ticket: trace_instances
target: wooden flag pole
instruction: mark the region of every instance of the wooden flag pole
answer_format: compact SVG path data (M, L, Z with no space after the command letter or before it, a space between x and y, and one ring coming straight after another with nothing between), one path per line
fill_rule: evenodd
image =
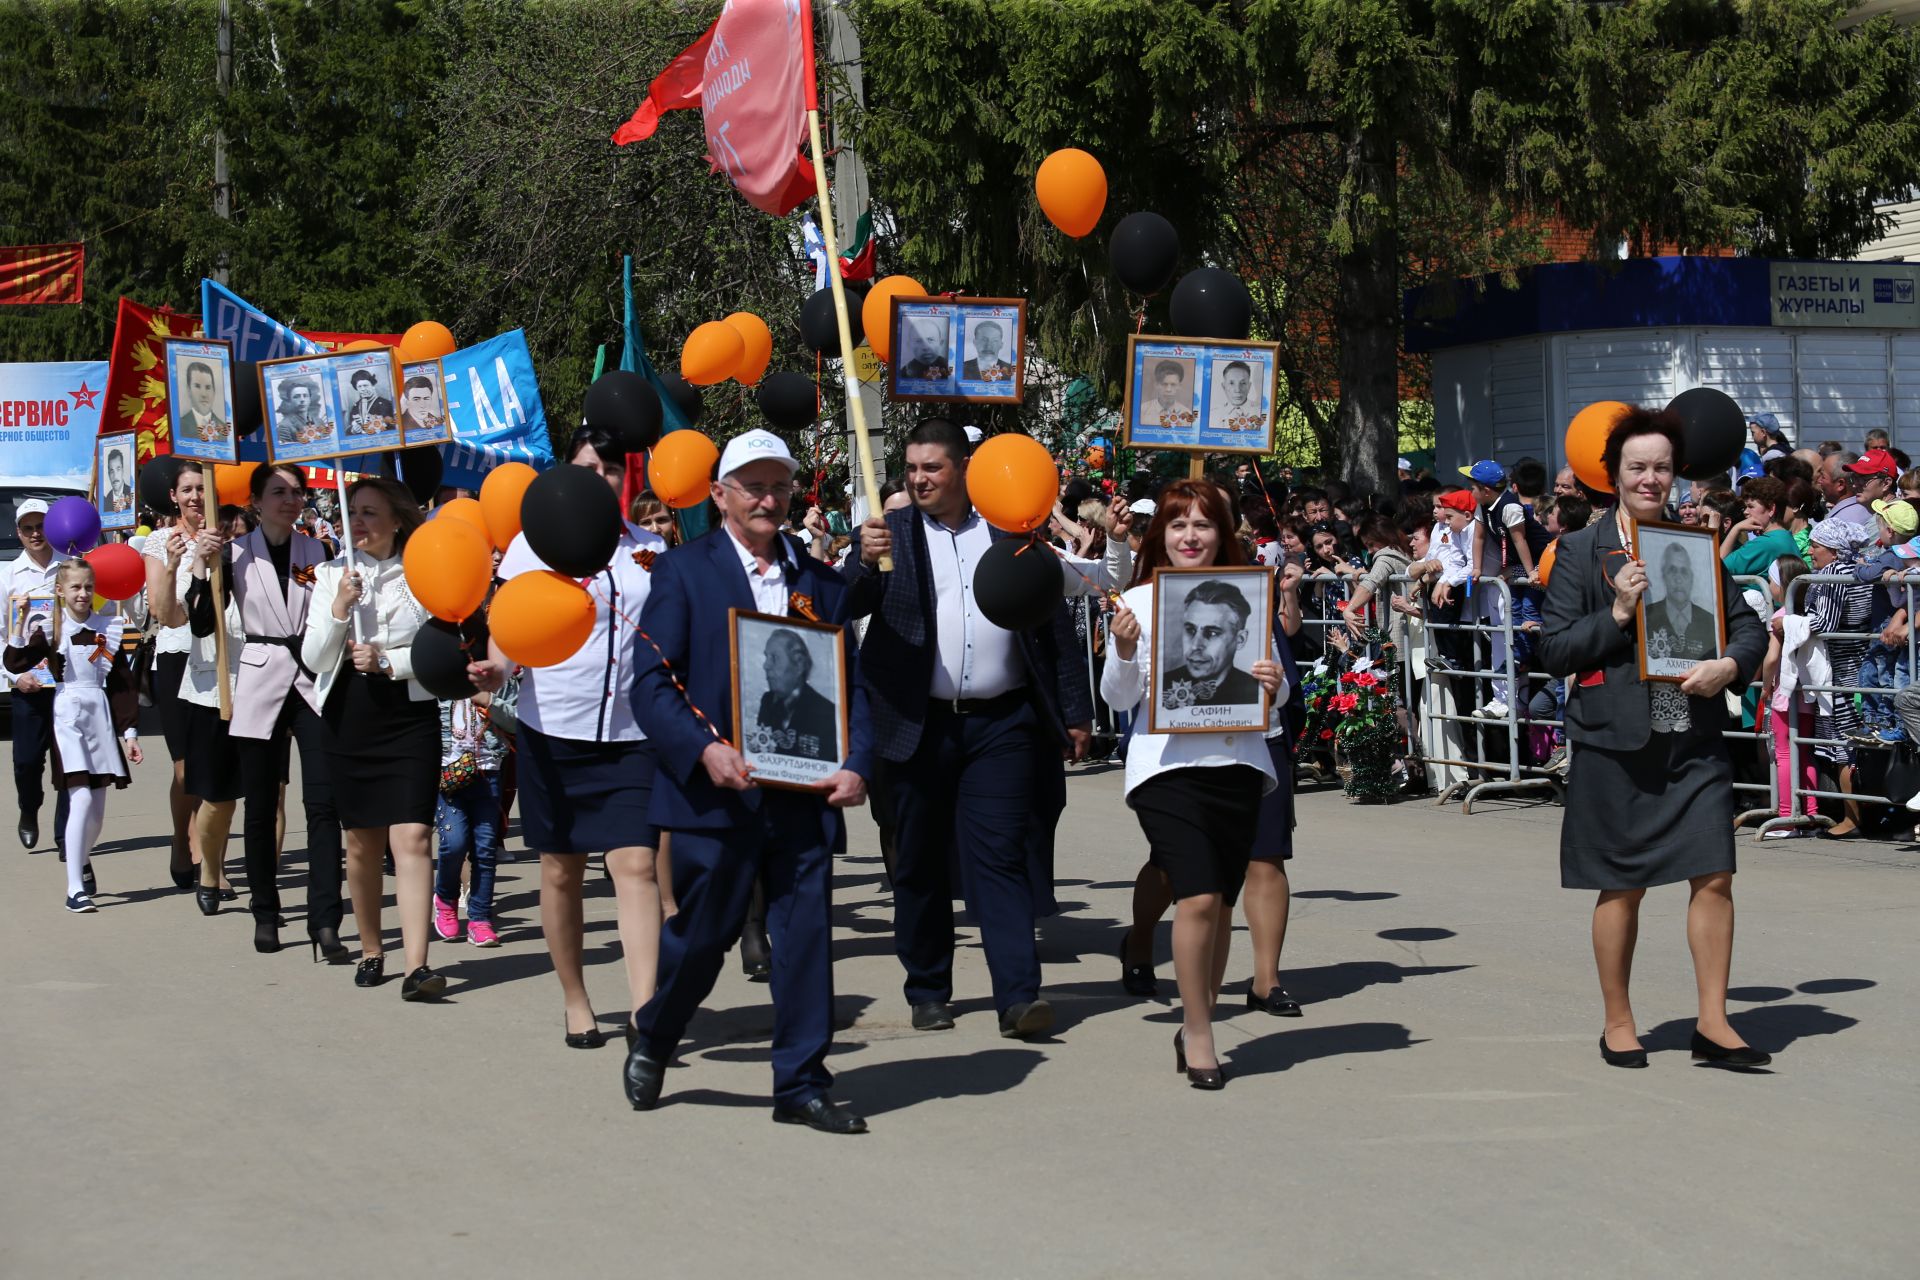
M821 229L830 270L830 283L834 301L843 368L843 386L857 446L866 500L872 518L879 518L882 509L857 374L851 374L854 358L850 322L838 254L838 246L824 161L819 112L816 107L807 113L813 165L821 214ZM888 555L879 560L881 572L892 572L893 559Z

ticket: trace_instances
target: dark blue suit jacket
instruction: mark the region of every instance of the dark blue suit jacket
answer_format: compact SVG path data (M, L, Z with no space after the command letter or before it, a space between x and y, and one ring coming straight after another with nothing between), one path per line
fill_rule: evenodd
M851 617L871 616L861 651L862 678L872 696L877 752L888 761L908 760L917 748L929 698L936 652L934 588L928 558L925 521L917 509L909 507L886 514L895 566L887 575L865 568L856 555L844 571L852 585ZM1092 694L1084 657L1064 603L1056 607L1050 625L1016 634L1028 677L1026 689L1043 731L1063 747L1070 745L1066 728L1092 719ZM1014 536L994 528L993 540Z
M725 526L659 557L653 566L650 592L639 624L679 675L692 701L723 735L732 735L733 683L729 610L755 611L752 589ZM656 749L659 761L648 820L665 830L721 830L743 822L759 807L764 793L754 788L740 793L713 786L700 759L714 736L688 705L665 668L657 660L638 676L632 697L635 718ZM832 569L782 533L789 590L809 596L820 622L844 625L847 620L848 588ZM843 631L842 644L848 669L850 753L843 766L867 779L872 776L871 724L851 642ZM827 844L838 852L845 844L840 812L820 802Z

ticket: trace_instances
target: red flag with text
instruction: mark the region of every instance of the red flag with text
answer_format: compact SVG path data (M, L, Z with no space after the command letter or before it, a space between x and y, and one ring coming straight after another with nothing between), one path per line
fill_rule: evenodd
M21 305L76 304L82 303L85 251L82 243L0 247L0 303Z
M663 111L701 106L710 163L727 175L739 192L754 207L777 216L789 212L815 193L815 175L803 149L808 135L806 113L817 106L813 58L812 18L809 0L729 0L718 19L700 39L674 58L652 84L647 98L612 139L621 145L651 137Z

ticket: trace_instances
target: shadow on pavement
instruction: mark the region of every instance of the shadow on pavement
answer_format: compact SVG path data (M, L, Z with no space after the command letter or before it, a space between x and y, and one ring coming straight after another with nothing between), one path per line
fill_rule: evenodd
M1408 927L1379 931L1376 936L1386 940L1412 942L1436 941L1458 936L1455 932L1449 929L1434 927Z
M1426 966L1404 966L1382 961L1356 961L1305 969L1283 969L1284 986L1304 1004L1314 1004L1351 996L1373 985L1398 983L1410 978L1452 973L1476 967L1471 965Z
M1045 1057L1037 1050L1005 1048L941 1057L870 1063L837 1073L833 1093L864 1115L871 1116L902 1110L928 1101L998 1094L1020 1086Z
M1375 1053L1405 1049L1426 1041L1413 1039L1407 1027L1393 1023L1359 1023L1282 1031L1260 1037L1228 1050L1224 1060L1231 1074L1252 1075L1280 1072L1314 1059L1360 1053Z
M1374 901L1398 898L1399 893L1382 891L1360 892L1341 890L1309 890L1292 892L1290 896L1296 899L1327 899L1351 902Z

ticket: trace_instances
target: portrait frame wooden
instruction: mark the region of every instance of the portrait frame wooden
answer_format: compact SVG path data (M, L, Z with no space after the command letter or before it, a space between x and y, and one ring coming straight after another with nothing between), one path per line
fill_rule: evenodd
M1166 648L1175 633L1166 621L1177 608L1183 615L1189 598L1203 581L1215 580L1235 589L1250 611L1241 624L1246 635L1235 645L1228 672L1215 679L1230 681L1235 671L1252 681L1251 662L1272 657L1276 579L1273 567L1257 564L1244 566L1216 566L1192 569L1158 568L1153 575L1152 653L1148 654L1148 731L1167 734L1244 732L1264 734L1268 730L1272 704L1266 689L1253 681L1254 699L1208 704L1192 697L1192 683L1175 675L1187 669L1184 657L1176 667L1167 661ZM1215 706L1223 709L1219 715L1211 714ZM1253 711L1234 714L1246 707Z
M1647 566L1649 585L1636 604L1636 661L1641 682L1680 684L1696 665L1725 656L1727 646L1724 583L1716 533L1713 529L1656 521L1628 521L1632 556ZM1669 546L1684 548L1694 580L1689 593L1692 608L1705 611L1711 598L1712 652L1696 657L1651 652L1672 645L1672 629L1663 625L1658 628L1668 640L1657 643L1649 619L1651 606L1661 606L1655 622L1663 623L1668 615L1664 606L1668 591L1657 601L1650 599L1654 582L1664 580L1664 563ZM1699 579L1702 565L1710 586L1703 587ZM1648 556L1656 557L1661 563L1649 562Z
M1133 334L1127 337L1125 390L1121 415L1122 446L1129 448L1173 451L1194 454L1239 454L1261 456L1273 453L1279 379L1279 343L1273 342ZM1232 430L1212 424L1218 408L1232 411L1231 403L1213 404L1217 384L1235 363L1248 364L1248 389L1263 388L1263 410L1250 415L1259 419L1257 426ZM1185 368L1186 408L1193 420L1172 425L1144 422L1144 415L1160 403L1151 391L1152 373L1163 361Z
M827 777L841 770L850 751L849 679L844 630L841 626L732 608L729 613L733 743L753 769L751 777L756 786L819 793ZM767 727L758 720L771 691L759 665L775 632L796 632L810 660L809 670L801 676L800 697L809 692L831 704L836 749L830 758L779 751L772 735L790 731L799 733L798 742L810 740L791 725ZM822 656L831 660L830 698L816 677ZM757 709L750 714L744 704L749 697L758 697ZM817 720L818 704L806 710Z
M133 529L139 526L139 496L137 478L137 430L106 432L97 437L90 486L90 497L101 517L102 531L117 531ZM128 489L125 507L115 509L108 477L108 459L117 456L125 458L126 474L124 479Z
M989 405L1017 405L1023 401L1027 330L1026 300L1021 298L977 297L895 297L889 301L888 331L893 337L886 378L889 398L905 402L954 402ZM946 343L949 376L940 380L908 377L906 327L917 320L938 320L948 325ZM999 363L1012 371L1008 377L966 377L968 346L978 325L998 322L1012 327L1009 357Z

